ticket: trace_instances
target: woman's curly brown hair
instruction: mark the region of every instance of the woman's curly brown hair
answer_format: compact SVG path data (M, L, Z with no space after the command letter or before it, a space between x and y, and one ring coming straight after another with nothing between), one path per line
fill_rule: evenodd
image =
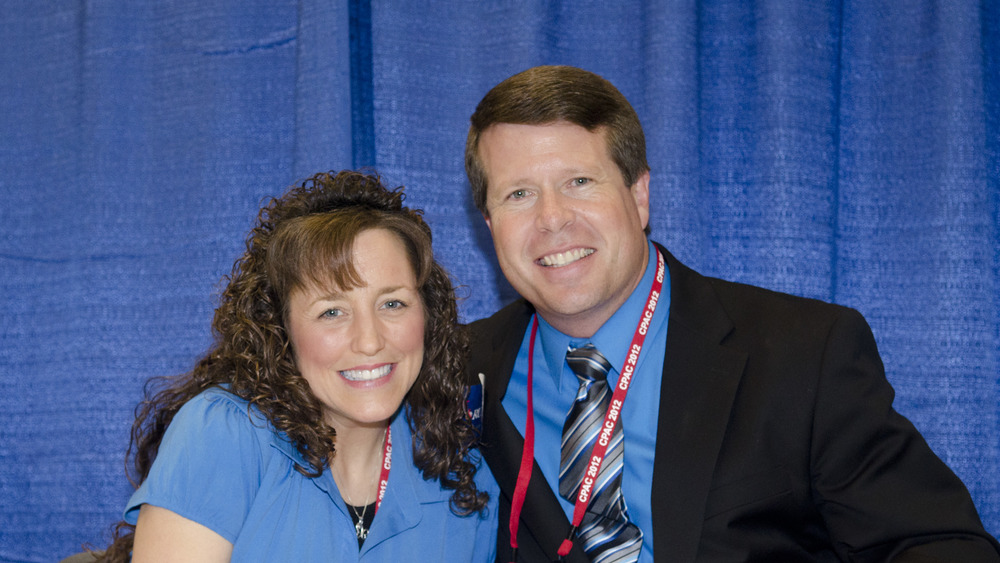
M137 406L127 459L133 460L129 478L135 486L147 477L165 430L182 405L206 389L223 385L261 412L277 430L286 434L295 444L309 467L296 467L305 476L318 477L335 453L335 430L324 421L323 408L298 370L284 324L289 293L307 283L335 283L346 290L361 283L349 259L354 239L361 231L380 227L398 235L407 248L425 310L424 360L418 377L405 398L403 410L413 433L414 463L426 479L436 479L447 489L455 490L450 500L453 512L464 515L483 509L489 497L474 485L476 466L469 458L476 434L467 416L462 364L467 345L464 332L458 324L455 294L446 271L433 259L430 230L418 211L404 207L402 188L387 191L377 175L350 171L319 173L267 204L259 213L258 222L247 237L245 253L236 261L213 319L214 344L189 374L151 380L146 387L146 399ZM105 552L105 560L128 560L135 528L123 521L116 526L114 544Z

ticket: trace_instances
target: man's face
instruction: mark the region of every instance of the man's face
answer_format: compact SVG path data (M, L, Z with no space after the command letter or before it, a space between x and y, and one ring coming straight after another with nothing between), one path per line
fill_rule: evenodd
M609 155L603 130L592 132L573 124L559 122L545 125L493 124L480 136L479 153L488 182L486 198L487 224L491 232L500 266L511 285L553 326L572 337L589 337L618 309L641 279L649 256L644 229L648 222L648 173L643 174L632 187L626 186L620 171Z

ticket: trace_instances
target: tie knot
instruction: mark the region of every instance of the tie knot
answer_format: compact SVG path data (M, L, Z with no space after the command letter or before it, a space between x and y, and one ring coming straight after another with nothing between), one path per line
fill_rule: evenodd
M605 381L611 368L610 362L590 343L578 348L569 347L566 357L567 362L572 371L579 377L591 381Z

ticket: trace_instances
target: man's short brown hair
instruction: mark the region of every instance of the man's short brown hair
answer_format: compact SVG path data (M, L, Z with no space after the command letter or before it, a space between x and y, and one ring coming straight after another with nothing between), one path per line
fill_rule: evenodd
M594 73L570 66L537 66L514 75L495 86L483 97L472 116L465 152L465 165L475 204L481 213L488 217L486 206L487 180L478 151L480 136L492 125L502 123L530 125L541 125L565 121L580 126L591 132L604 131L609 154L621 172L626 186L631 187L649 168L646 157L646 148L644 134L637 115L628 101L611 83Z

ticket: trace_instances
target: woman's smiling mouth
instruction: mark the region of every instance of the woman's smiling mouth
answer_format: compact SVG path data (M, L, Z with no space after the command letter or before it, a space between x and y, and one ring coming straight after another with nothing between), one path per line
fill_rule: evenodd
M371 369L363 369L343 370L339 372L341 376L350 381L370 381L378 379L387 375L391 372L394 364L386 364L379 367Z

